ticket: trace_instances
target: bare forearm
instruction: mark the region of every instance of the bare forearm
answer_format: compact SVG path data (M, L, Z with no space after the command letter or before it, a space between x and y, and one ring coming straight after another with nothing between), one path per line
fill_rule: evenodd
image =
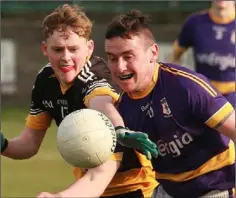
M104 105L104 107L103 108L99 108L98 110L105 114L111 121L114 126L124 126L124 123L122 118L119 113L118 113L116 109L112 103L111 103Z
M68 197L100 197L103 193L109 184L118 169L120 165L120 161L115 161L109 160L99 167L94 168L89 170L88 171L82 178L78 180L68 188L62 192L58 193L59 197L65 198Z
M8 145L6 149L2 154L3 155L10 158L15 159L26 159L30 158L35 155L38 151L39 149L46 132L46 130L38 131L39 130L34 130L26 126L20 136L16 137L12 139L8 140Z
M77 181L73 184L67 189L63 191L60 193L59 194L62 198L67 197L95 197L100 197L103 193L104 191L101 189L95 188L99 185L99 181L97 182L92 180L92 178L87 176L84 176L84 177ZM94 190L95 189L97 190Z
M21 136L8 140L8 145L7 149L1 154L3 155L10 158L15 159L27 159L31 157L36 153L33 149L29 149L28 145L27 147L27 142L21 140Z
M89 108L91 108L99 111L105 114L111 121L114 126L124 126L124 123L122 118L116 109L112 102L112 98L104 98L104 100L100 101L96 100L96 101L92 99L91 100L89 103Z

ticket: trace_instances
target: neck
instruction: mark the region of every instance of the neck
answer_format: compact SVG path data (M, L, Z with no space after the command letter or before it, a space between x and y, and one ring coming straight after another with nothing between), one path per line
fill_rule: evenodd
M142 83L142 86L139 87L138 90L131 94L135 94L135 95L143 92L151 86L153 82L153 78L155 71L156 67L156 63L154 63L150 68L148 75L147 75L141 83Z
M234 7L233 7L229 9L220 9L213 7L212 6L212 10L211 8L213 15L222 20L226 20L232 17L232 15L235 15L235 12Z
M73 83L74 82L68 83L66 83L59 78L59 77L55 75L59 82L61 88L64 89L68 89Z

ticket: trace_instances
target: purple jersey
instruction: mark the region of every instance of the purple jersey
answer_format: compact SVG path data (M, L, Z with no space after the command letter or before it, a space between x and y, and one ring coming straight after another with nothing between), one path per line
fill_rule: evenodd
M205 77L190 70L176 65L159 63L156 72L153 78L155 85L140 97L132 97L125 93L121 96L117 107L124 120L126 126L133 130L147 132L151 140L157 143L159 150L159 157L152 161L156 173L156 177L168 194L175 197L197 197L215 189L226 189L233 188L235 183L234 161L235 159L234 144L226 137L215 130L234 110L228 101L208 83Z
M194 52L194 56L196 68L196 71L203 74L211 80L213 85L223 94L226 94L235 91L235 22L233 19L231 22L223 24L217 23L213 20L213 15L209 12L204 12L191 15L187 20L183 26L178 38L178 45L185 48L192 47Z

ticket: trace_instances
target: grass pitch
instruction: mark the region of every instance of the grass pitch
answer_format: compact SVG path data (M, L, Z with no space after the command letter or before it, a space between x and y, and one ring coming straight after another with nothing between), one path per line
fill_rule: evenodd
M73 168L64 161L61 157L57 150L56 143L56 133L57 127L53 124L47 132L38 154L31 159L23 160L12 160L5 157L1 157L1 188L0 192L2 197L36 197L37 194L43 191L56 192L64 189L72 183L74 182L74 180L72 172ZM11 138L19 135L24 127L25 122L25 118L29 112L25 109L16 109L6 108L2 107L1 118L2 129L4 134L7 138Z

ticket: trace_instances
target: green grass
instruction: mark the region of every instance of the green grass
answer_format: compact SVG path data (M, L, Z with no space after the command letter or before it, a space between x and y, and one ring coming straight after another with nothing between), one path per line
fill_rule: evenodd
M42 191L57 192L65 188L74 181L72 172L73 168L64 161L61 157L57 150L56 143L56 131L57 129L55 125L54 125L48 130L40 149L39 153L31 159L23 160L12 160L5 157L1 157L1 193L2 197L36 197L37 194ZM11 138L19 135L23 129L25 122L25 118L28 112L24 109L12 109L3 107L1 115L1 122L4 135L8 138Z

